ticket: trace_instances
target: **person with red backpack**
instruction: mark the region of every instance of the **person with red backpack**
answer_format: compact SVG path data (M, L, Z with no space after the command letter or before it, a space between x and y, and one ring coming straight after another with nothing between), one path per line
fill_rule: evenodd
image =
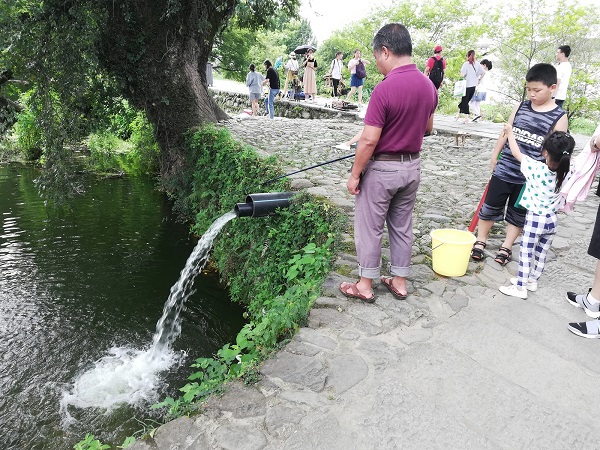
M442 57L442 53L443 49L441 45L436 45L434 49L434 55L427 60L426 67L424 72L425 76L428 76L438 90L443 82L446 65L446 60Z

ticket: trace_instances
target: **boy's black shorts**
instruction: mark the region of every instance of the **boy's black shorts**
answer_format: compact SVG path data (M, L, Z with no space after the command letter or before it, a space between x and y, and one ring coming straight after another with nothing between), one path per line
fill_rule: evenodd
M590 243L588 249L588 254L593 257L600 260L600 208L599 206L594 227Z
M507 222L519 228L523 228L525 221L527 210L523 208L514 206L524 185L505 182L492 175L486 197L478 216L482 220L488 220L498 222L505 219Z

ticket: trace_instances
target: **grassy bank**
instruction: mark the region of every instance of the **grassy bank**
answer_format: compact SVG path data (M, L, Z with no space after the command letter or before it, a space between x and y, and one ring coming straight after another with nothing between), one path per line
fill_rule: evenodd
M154 407L167 409L167 416L172 417L198 411L202 400L222 387L224 382L241 377L248 381L256 380L258 364L272 353L282 342L291 337L306 319L314 300L318 297L321 284L331 269L343 221L342 213L326 201L303 193L294 197L289 208L279 211L276 215L260 218L238 218L229 224L216 240L211 260L229 290L232 300L246 305L248 323L239 333L235 343L226 344L213 358L198 358L192 366L196 370L189 378L190 382L181 389L182 395L177 399L169 398ZM188 146L196 166L188 175L190 191L176 199L177 208L184 214L195 213L194 232L201 235L214 220L232 209L235 203L244 201L247 193L289 191L289 182L284 178L261 189L260 183L283 174L275 157L262 158L251 148L233 140L227 130L208 125L189 135Z

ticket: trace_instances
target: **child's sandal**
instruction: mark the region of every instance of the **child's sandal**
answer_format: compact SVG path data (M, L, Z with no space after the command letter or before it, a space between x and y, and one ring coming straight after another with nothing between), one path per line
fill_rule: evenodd
M485 248L487 244L484 242L480 241L476 241L473 246L471 253L471 257L473 260L478 262L483 260L485 257L485 255L483 251ZM477 245L481 246L483 248L476 248Z
M500 247L498 254L496 255L494 260L502 266L505 266L508 262L512 261L511 260L512 251L509 249L504 247Z

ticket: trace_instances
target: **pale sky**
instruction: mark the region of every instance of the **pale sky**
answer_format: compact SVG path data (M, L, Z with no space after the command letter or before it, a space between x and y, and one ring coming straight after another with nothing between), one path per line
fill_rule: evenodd
M302 4L300 10L300 15L308 20L311 24L312 30L317 39L319 44L323 43L332 33L350 23L358 21L367 16L373 8L381 6L387 6L392 4L394 0L302 0Z
M358 21L367 16L373 8L381 6L389 6L393 4L394 0L301 0L300 15L308 20L311 24L312 30L320 45L335 31L342 28L347 24ZM599 0L577 0L573 3L581 5L597 5ZM481 0L483 4L491 6L499 3L495 0ZM517 2L519 0L511 0Z

